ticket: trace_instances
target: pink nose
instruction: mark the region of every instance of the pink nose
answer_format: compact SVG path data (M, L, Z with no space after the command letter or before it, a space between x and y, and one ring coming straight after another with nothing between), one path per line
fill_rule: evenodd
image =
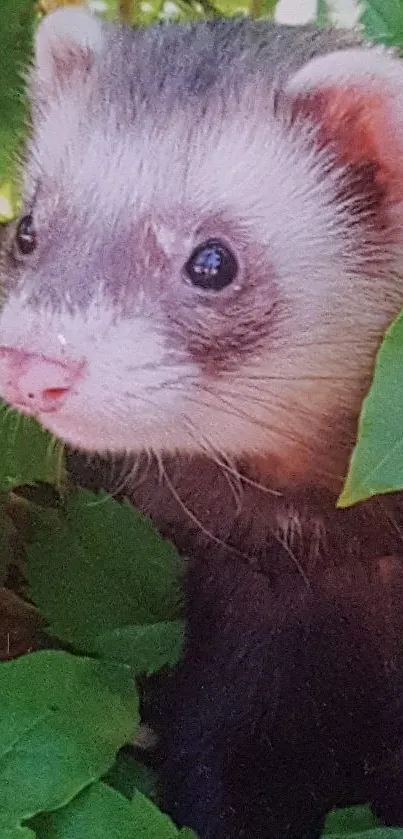
M54 412L60 409L74 386L83 375L85 364L74 360L65 360L61 362L45 356L39 353L32 353L6 346L0 346L0 396L6 401L16 407L24 408L33 413L42 412Z

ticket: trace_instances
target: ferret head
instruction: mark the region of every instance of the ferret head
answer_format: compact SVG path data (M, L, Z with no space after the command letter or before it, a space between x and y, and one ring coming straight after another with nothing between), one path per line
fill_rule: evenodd
M4 300L0 318L0 395L22 411L34 414L48 429L74 447L102 453L151 450L160 455L177 451L247 460L278 483L341 480L359 406L369 381L373 360L385 328L403 304L403 68L396 58L378 48L353 47L327 53L322 45L314 59L297 58L299 42L315 40L309 31L285 30L264 22L228 21L169 26L137 31L103 23L82 10L66 9L48 16L38 29L31 82L32 134L27 153L24 206L4 255L2 273Z

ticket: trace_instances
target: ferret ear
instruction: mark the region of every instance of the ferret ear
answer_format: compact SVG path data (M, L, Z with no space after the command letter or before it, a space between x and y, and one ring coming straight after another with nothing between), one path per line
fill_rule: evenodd
M41 22L36 33L34 56L34 65L31 80L36 89L36 94L42 101L71 83L74 79L85 76L90 70L97 56L103 50L104 36L101 21L86 9L72 6L58 9L45 17Z
M316 125L315 142L324 147L329 147L337 162L341 164L372 168L376 184L391 200L403 201L403 65L391 52L375 46L366 48L345 50L313 59L290 79L285 90L286 99L291 106L292 119L308 119Z

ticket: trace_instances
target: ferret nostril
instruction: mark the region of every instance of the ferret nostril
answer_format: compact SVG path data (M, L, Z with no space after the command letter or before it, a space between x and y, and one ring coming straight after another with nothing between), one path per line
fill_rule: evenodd
M47 413L61 410L66 400L83 374L85 367L85 362L72 359L54 359L41 353L20 350L13 347L4 346L0 345L0 394L11 404L20 409L26 408L29 413Z
M57 399L62 396L69 392L69 387L55 387L53 388L48 388L42 391L42 396L46 401L47 399L52 400Z

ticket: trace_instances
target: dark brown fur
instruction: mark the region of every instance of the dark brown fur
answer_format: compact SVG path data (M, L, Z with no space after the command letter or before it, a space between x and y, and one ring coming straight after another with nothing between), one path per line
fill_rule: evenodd
M242 481L242 497L236 502L225 470L205 459L191 460L178 458L165 463L165 479L158 463L137 463L138 484L127 490L137 506L150 514L158 529L192 559L188 561L187 615L188 619L187 654L177 674L155 679L147 707L149 720L161 735L161 757L165 768L164 803L180 824L191 824L204 839L311 838L319 833L326 811L337 805L368 802L387 823L403 825L403 763L399 754L403 739L403 611L402 496L397 494L372 500L348 510L335 509L336 496L313 489L279 495ZM110 466L95 464L93 477L76 455L71 460L82 482L111 486Z
M140 510L149 515L160 532L175 543L181 552L203 562L207 552L214 550L215 561L239 559L275 583L286 574L304 577L310 586L318 573L345 565L369 565L380 556L403 553L403 497L398 493L377 497L348 509L336 509L337 495L322 489L275 490L259 481L255 471L243 463L238 464L239 472L233 466L215 463L206 457L192 458L178 456L163 460L163 471L160 463L143 455L135 461L134 477L129 476L133 460L114 461L113 469L102 459L93 458L88 466L88 455L74 454L74 469L87 484L97 486L101 483L115 492L123 482L124 490Z

